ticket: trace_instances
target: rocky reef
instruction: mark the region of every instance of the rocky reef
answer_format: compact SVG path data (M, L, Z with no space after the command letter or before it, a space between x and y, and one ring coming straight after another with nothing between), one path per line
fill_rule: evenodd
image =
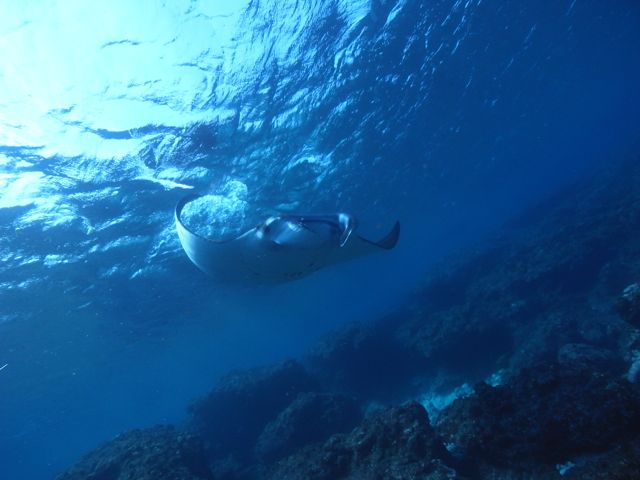
M58 476L56 480L213 480L201 442L193 436L179 432L173 426L157 426L150 428L126 432L88 454L66 472Z
M415 402L399 407L391 407L370 415L363 423L348 434L335 435L323 444L308 447L278 463L265 477L273 480L286 478L293 480L329 480L343 478L428 479L455 478L456 471L446 465L452 461L440 438L430 425L427 413L421 405Z
M640 283L633 283L625 288L621 296L617 301L616 306L621 316L628 322L636 327L640 327Z
M305 393L300 395L272 421L266 425L256 444L257 457L264 463L270 463L293 453L302 445L309 445L326 439L335 433L348 431L356 426L361 416L359 407L353 399L339 394L325 393Z
M251 460L254 455L254 447L267 424L273 420L296 399L299 394L315 390L316 382L297 361L290 360L271 367L233 372L220 380L215 388L205 397L197 401L189 408L192 418L190 429L206 440L206 447L210 458L223 459L225 463Z
M565 365L555 362L524 369L506 384L493 387L484 383L477 384L472 395L456 400L439 418L436 429L443 437L452 451L459 455L476 474L476 478L490 478L501 470L542 472L546 469L549 476L556 467L592 453L605 452L613 446L620 446L640 437L640 391L623 378L612 377L586 365Z
M304 357L268 367L231 373L190 407L190 420L181 433L167 427L129 432L88 455L58 479L209 478L233 480L268 479L640 479L640 217L640 161L633 160L555 196L510 224L497 236L472 252L444 262L401 309L376 321L350 325L326 337Z

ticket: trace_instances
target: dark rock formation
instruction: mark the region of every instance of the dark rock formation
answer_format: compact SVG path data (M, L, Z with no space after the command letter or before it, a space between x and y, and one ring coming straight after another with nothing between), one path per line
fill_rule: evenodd
M195 437L180 433L170 426L158 426L145 429L126 432L81 458L79 462L57 477L57 480L211 480L213 477L207 465L202 445Z
M399 401L406 398L411 386L411 378L426 367L420 360L396 335L399 324L406 320L408 312L400 311L377 322L368 324L352 324L328 336L317 344L308 357L309 368L325 389L336 391L368 400Z
M277 417L300 393L315 390L315 383L300 364L294 361L288 361L272 367L235 372L222 379L213 391L190 407L192 418L190 428L204 439L209 458L220 459L230 455L242 462L250 459L256 442L266 424Z
M602 172L591 180L555 196L513 222L475 251L446 261L430 277L407 305L393 315L365 325L350 326L324 340L309 357L310 368L325 388L350 394L366 400L394 402L419 394L423 377L427 384L435 374L454 376L462 381L477 382L501 367L513 372L537 363L557 360L558 349L568 344L589 345L602 352L607 351L616 358L630 357L624 342L631 324L638 325L635 289L630 286L617 304L624 321L610 308L621 291L640 277L640 161L627 163L616 171Z
M640 328L640 284L635 283L626 287L616 304L616 308L623 319L632 325Z
M361 425L348 434L335 435L322 445L308 448L279 462L276 466L266 477L270 479L307 480L373 479L387 480L398 479L432 479L457 478L454 470L447 466L450 458L440 439L430 426L427 414L423 407L415 402L405 406L392 408L379 412L366 419Z
M623 288L640 279L640 164L636 159L614 172L602 172L592 180L568 189L520 217L476 252L448 260L413 298L413 314L398 325L393 337L400 340L406 350L412 350L433 368L481 379L497 367L506 367L514 371L541 361L553 361L560 346L570 343L581 343L609 349L621 356L617 350L628 328L610 308ZM618 307L628 323L637 322L634 295L630 287Z
M502 386L492 387L483 383L476 385L474 395L456 400L440 417L437 428L438 432L467 458L476 464L535 471L540 465L552 466L566 462L579 455L604 452L640 435L640 391L623 378L609 376L591 369L569 368L565 365L552 363L526 369Z
M636 384L640 382L640 351L634 351L631 357L631 361L626 377L629 381Z
M564 480L634 480L640 477L640 441L636 441L627 443L617 446L610 451L581 461L577 460L577 464L568 470L563 477Z
M303 446L326 440L331 434L346 432L354 428L361 418L360 409L354 400L343 395L324 393L302 393L294 401L271 422L267 425L258 440L256 447L257 456L262 461L268 463L293 453Z
M607 349L597 348L590 345L579 343L571 343L563 346L559 349L557 357L558 363L563 367L567 369L586 370L596 371L610 375L622 374L625 367L623 360L612 351Z

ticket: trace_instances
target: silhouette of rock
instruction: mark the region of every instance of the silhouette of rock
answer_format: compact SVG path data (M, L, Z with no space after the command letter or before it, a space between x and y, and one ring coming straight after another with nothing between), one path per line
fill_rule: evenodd
M208 456L213 459L221 459L230 455L242 463L251 459L255 443L268 422L274 419L301 393L316 390L315 382L297 361L287 361L271 367L237 371L221 379L214 390L191 406L190 411L192 416L189 428L204 439Z
M308 357L310 369L325 389L343 393L367 400L398 401L405 399L411 388L411 379L426 366L419 362L419 357L400 340L396 336L398 325L406 321L408 313L401 310L378 321L365 324L351 324L329 335L317 344Z
M566 462L579 455L605 452L613 446L640 436L640 390L621 377L612 377L591 369L567 368L557 363L543 364L524 370L504 385L493 387L483 383L476 385L474 394L457 400L441 414L437 427L438 432L459 451L461 455L477 465L489 465L501 468L514 468L524 471L534 471L545 465L549 467Z
M457 478L454 470L447 466L450 457L438 436L429 425L428 415L422 406L414 402L405 406L389 408L374 414L363 421L361 425L348 434L335 435L322 445L307 448L277 463L275 467L266 477L273 480L280 479L299 480L376 479L386 480L418 478L422 479Z
M269 463L292 453L306 445L326 440L332 434L350 431L357 424L361 417L360 409L352 398L337 394L323 393L302 393L294 401L271 422L266 426L257 442L256 449L259 458L264 462Z
M563 477L563 480L632 480L638 478L640 470L640 441L636 441L627 443L617 446L610 451L600 455L596 455L588 459L576 460L577 464L568 470Z
M566 368L581 370L591 370L612 375L623 372L625 365L621 358L617 356L610 350L601 348L597 348L591 345L578 343L571 343L562 346L558 352L558 363Z
M199 440L192 436L178 432L173 426L157 426L140 430L132 430L122 434L81 458L74 466L58 476L56 480L212 480L213 477L207 465L202 445Z
M632 325L640 328L640 284L635 283L626 287L616 303L616 308L623 319Z

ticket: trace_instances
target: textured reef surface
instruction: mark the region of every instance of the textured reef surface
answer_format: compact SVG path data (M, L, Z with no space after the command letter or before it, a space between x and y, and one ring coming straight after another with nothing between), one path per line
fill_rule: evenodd
M141 479L411 479L634 479L640 469L640 161L634 160L567 189L509 224L475 250L445 261L399 310L375 321L349 325L325 338L304 357L270 366L234 372L221 379L211 392L189 406L190 420L178 430L167 426L127 432L84 457L58 480L87 478L104 480Z
M127 480L144 480L163 479L186 480L209 480L213 478L207 464L201 442L193 436L181 433L171 426L158 426L140 430L132 430L121 435L82 458L76 465L57 478L61 480L78 480L83 479L106 480L114 479Z

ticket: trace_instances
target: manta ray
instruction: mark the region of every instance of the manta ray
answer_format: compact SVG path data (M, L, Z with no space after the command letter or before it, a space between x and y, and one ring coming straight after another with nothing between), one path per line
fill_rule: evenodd
M175 221L178 235L183 248L191 262L202 271L218 280L251 283L278 283L299 279L327 266L346 261L365 255L394 248L399 238L400 225L397 221L387 235L379 241L371 241L358 235L355 216L345 213L337 213L325 215L297 215L287 214L270 217L260 224L229 240L218 240L200 235L184 224L181 217L182 211L186 204L201 196L189 195L180 200L175 209Z

